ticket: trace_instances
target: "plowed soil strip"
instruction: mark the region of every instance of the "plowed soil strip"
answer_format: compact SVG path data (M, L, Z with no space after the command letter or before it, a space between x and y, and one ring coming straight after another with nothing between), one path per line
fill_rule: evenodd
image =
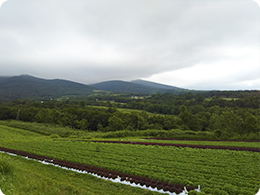
M241 147L221 146L217 146L205 145L200 145L182 144L177 144L163 143L159 143L143 142L139 142L121 141L107 141L103 140L105 141L91 141L94 142L113 143L127 144L131 144L148 145L153 145L166 146L183 147L195 148L206 149L219 149L230 150L243 151L260 152L260 148Z
M56 159L46 156L38 155L30 153L23 151L16 150L0 147L0 151L21 156L28 158L37 160L46 164L52 164L58 166L68 168L77 171L91 174L98 177L119 183L127 184L129 185L163 193L168 193L172 195L178 194L180 193L185 194L189 191L195 189L193 186L185 186L178 184L174 184L166 182L154 180L149 178L132 175L123 173L102 168L96 167L89 165L85 165L62 160ZM198 191L200 189L196 189Z

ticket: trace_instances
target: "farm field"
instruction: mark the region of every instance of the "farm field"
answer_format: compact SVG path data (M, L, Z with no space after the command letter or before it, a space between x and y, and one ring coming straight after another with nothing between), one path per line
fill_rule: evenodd
M135 109L125 108L117 108L118 111L125 113L130 113L134 112L141 113L145 113L151 115L157 115L161 116L163 114L155 114L147 111ZM107 109L110 107L108 106L88 106L90 107L100 109Z
M0 153L0 165L2 160L8 160L9 165L12 166L11 173L4 173L0 172L0 187L5 195L14 195L12 194L26 195L35 194L44 195L48 194L53 195L62 194L67 195L76 194L81 195L104 194L108 194L112 195L117 194L119 195L124 194L132 194L136 195L141 194L151 195L160 194L155 192L131 187L126 185L109 182L102 179L97 178L87 174L82 174L58 168L51 165L44 165L36 161L32 160L28 160L24 158L17 156L12 156L4 153Z
M259 148L260 148L260 142L254 142L232 141L215 141L189 140L168 140L152 139L152 138L150 139L134 137L128 137L126 138L111 139L107 139L105 140L118 141L123 141L138 142L157 143L176 144L198 145L213 146L221 146L240 147ZM99 140L98 138L97 140ZM101 138L100 140L102 140Z
M116 144L104 143L82 142L67 138L67 141L51 138L51 136L46 136L21 129L0 125L0 146L2 147L24 151L36 154L49 156L57 159L69 161L82 164L90 165L120 172L149 178L161 181L185 185L197 186L200 185L203 192L207 194L254 194L258 191L260 184L260 167L259 163L260 157L260 153L254 152L204 149L184 148L170 147ZM214 144L220 142L205 142ZM243 144L252 144L250 141ZM123 138L130 140L135 138ZM181 143L183 141L177 140Z

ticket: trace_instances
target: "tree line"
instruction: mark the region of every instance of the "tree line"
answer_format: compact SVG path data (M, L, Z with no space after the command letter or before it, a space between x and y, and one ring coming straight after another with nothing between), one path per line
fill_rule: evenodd
M124 96L112 96L90 97L84 101L71 101L73 100L59 101L54 100L48 101L43 101L18 100L11 102L0 103L0 120L19 120L29 122L34 122L66 126L76 129L91 131L99 131L103 132L108 131L129 130L133 131L138 130L145 130L149 129L164 130L178 129L185 130L214 132L218 137L228 137L253 134L259 137L260 124L259 115L259 96L253 95L235 99L227 99L216 96L207 98L201 94L184 94L180 95L164 94L157 94L147 97L138 99ZM129 112L121 111L120 108L129 108ZM144 110L142 111L134 111L130 109ZM93 107L93 105L104 106L102 107Z

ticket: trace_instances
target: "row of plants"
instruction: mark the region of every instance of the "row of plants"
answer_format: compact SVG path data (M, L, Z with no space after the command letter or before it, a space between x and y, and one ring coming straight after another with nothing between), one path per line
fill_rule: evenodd
M62 167L72 168L78 170L98 175L104 178L116 179L118 177L122 178L119 180L124 181L128 181L131 183L139 184L142 186L146 185L147 187L151 186L153 188L157 187L158 191L162 189L166 191L174 192L178 194L184 191L184 186L179 184L173 184L166 182L154 180L146 177L142 177L123 173L121 173L117 171L113 171L93 166L80 164L51 158L47 156L37 155L30 153L22 151L16 150L0 147L0 151L2 151L34 159L42 161L61 166ZM187 191L194 190L194 187L190 186L185 187ZM0 169L1 173L2 169Z
M9 148L22 150L39 155L45 155L54 158L73 162L77 163L90 165L124 173L166 182L171 183L178 183L184 185L192 185L194 186L201 185L203 191L208 194L217 194L214 192L217 188L223 194L243 194L252 195L256 193L259 187L260 179L260 165L259 167L260 153L237 151L182 148L154 146L116 144L100 143L64 141L38 141L27 142L20 141L6 142L1 142L0 146Z
M142 138L144 139L139 139L138 141L146 142L158 143L175 144L182 144L195 145L220 146L239 147L245 147L260 148L260 142L258 141L249 141L251 142L243 141L223 141L225 140L220 141L212 140L214 141L198 140L187 140L169 139L165 139L161 138L157 139L151 138ZM135 139L136 142L137 140Z
M110 182L94 177L88 174L82 174L58 168L54 166L47 166L38 162L34 160L28 160L28 159L3 153L0 153L0 187L2 191L5 195L12 195L16 194L23 195L47 195L55 195L59 194L66 195L78 194L76 195L97 194L118 195L125 194L140 195L138 194L152 195L159 194L159 193L132 187L127 185L123 185L118 183Z
M260 152L260 148L256 147L256 148L247 147L243 147L225 146L208 145L204 145L186 144L182 144L164 143L158 143L146 142L142 142L124 141L118 141L104 140L98 141L94 140L93 142L112 143L129 144L147 145L167 146L182 147L196 148L207 149L217 149L232 150L243 151ZM79 141L81 141L80 139Z

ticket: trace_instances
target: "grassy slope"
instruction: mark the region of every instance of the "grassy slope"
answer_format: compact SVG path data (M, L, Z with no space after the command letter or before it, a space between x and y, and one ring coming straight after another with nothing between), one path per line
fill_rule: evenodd
M42 135L50 135L57 134L63 137L69 137L73 136L77 139L88 138L84 140L103 140L102 136L103 137L109 137L106 135L117 134L124 134L125 131L109 132L105 133L97 132L89 132L77 130L72 129L63 127L56 127L51 125L47 125L38 123L33 123L14 121L0 121L0 128L2 128L2 131L0 135L0 140L4 136L8 139L17 139L17 132L22 136L18 136L22 139L34 139L40 136L42 137L39 139L43 139ZM131 137L135 134L141 133L141 135L134 137L105 138L108 140L115 140L126 141L145 142L166 143L181 144L204 145L226 146L243 147L247 147L260 148L260 142L251 142L219 141L208 141L174 140L154 140L156 139L148 140L142 139L142 138L154 136L155 135L151 135L152 130L133 131L135 132L129 131ZM171 131L165 131L169 133ZM15 134L10 134L12 132ZM9 130L12 129L12 131ZM49 137L44 137L47 138Z

